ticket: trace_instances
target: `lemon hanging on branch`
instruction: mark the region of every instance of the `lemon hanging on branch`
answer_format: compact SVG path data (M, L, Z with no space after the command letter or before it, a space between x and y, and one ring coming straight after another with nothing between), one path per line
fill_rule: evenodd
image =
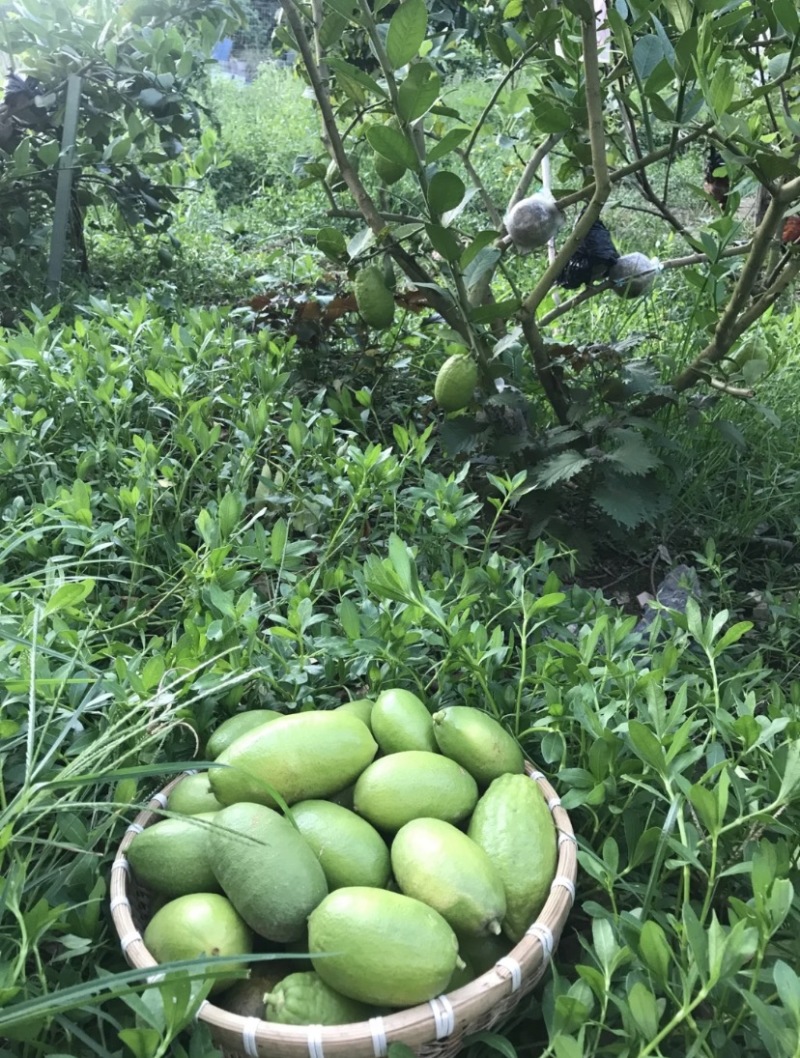
M477 363L469 356L464 354L455 354L448 358L439 370L434 387L434 400L446 412L459 411L472 402L478 379Z
M393 323L395 307L394 296L386 285L383 269L376 265L369 265L361 270L356 278L354 288L356 301L359 312L366 323L373 328L381 330L388 328Z

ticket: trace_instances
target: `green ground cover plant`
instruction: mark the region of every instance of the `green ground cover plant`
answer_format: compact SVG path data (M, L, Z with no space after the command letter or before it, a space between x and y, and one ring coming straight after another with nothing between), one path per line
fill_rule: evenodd
M2 919L4 1056L178 1054L215 1054L202 1029L181 1030L204 994L176 974L155 989L126 973L107 914L107 879L113 852L135 807L174 768L199 758L212 726L241 707L324 708L388 685L403 685L441 704L475 704L500 718L558 785L580 836L581 881L576 905L549 983L495 1034L473 1041L471 1053L594 1055L764 1054L793 1058L798 1036L793 950L798 922L796 836L800 803L800 690L788 653L766 657L765 645L781 631L796 642L798 611L773 611L763 635L737 613L743 594L706 582L708 604L659 616L646 634L598 592L581 587L560 549L542 542L519 549L513 515L530 482L496 475L485 498L468 489L466 475L437 465L431 427L397 422L380 441L366 391L320 391L302 404L293 394L293 343L250 332L221 311L185 310L178 324L141 299L119 308L94 300L75 317L31 314L26 327L3 334L0 373L4 389L0 657L3 688Z
M800 912L800 579L796 557L800 443L795 302L785 293L713 367L717 382L641 421L630 409L691 363L716 327L740 270L717 251L752 233L758 180L793 181L790 117L757 92L748 104L773 131L752 165L727 147L735 189L725 214L701 190L706 148L697 146L648 168L657 189L668 179L673 215L701 239L706 261L665 271L647 299L590 298L548 324L566 359L545 366L565 370L575 423L558 425L514 312L468 321L488 343L493 321L511 325L490 351L491 375L509 384L505 397L484 395L467 414L444 417L431 400L438 368L465 340L441 315L404 306L401 274L393 326L376 335L352 310L324 323L299 323L298 306L345 298L364 258L384 267L385 231L370 245L354 202L330 177L313 104L299 70L269 66L248 86L201 75L202 42L180 39L191 59L199 163L175 180L169 233L121 227L106 203L92 205L85 230L91 272L64 290L61 304L10 296L14 319L0 339L0 1058L217 1058L219 1053L193 1018L216 970L205 961L171 969L161 983L126 968L108 912L108 880L115 849L138 806L175 772L200 762L213 727L242 708L328 708L397 685L441 705L473 704L501 720L556 785L579 833L580 887L559 951L543 984L503 1025L468 1042L468 1057L639 1058L799 1058L800 992L796 951ZM453 123L482 124L469 158L479 185L501 211L529 158L532 139L556 120L552 92L578 117L581 87L551 55L507 78L530 34L552 37L556 18L570 23L575 56L583 9L577 0L547 14L534 3L432 37L430 50L408 61L441 77L432 145ZM777 92L796 55L796 14L788 3L707 12L691 5L635 5L616 5L616 16L648 42L628 55L632 102L649 112L653 148L669 144L672 126L659 108L673 39L685 50L704 24L702 62L677 69L746 157L763 128L743 132L721 79L709 81L715 33L732 49L746 9L775 35L763 66ZM357 176L397 232L409 216L462 235L484 229L486 198L471 197L451 224L432 220L427 170L385 189L376 177L367 127L390 116L373 87L342 66L337 115L361 159ZM625 179L602 214L622 251L642 248L664 260L684 252L677 230ZM680 561L697 569L701 598L639 630L636 597ZM547 256L508 256L491 274L495 302L509 303L541 282ZM457 290L459 265L439 231L405 237L442 288ZM552 158L563 192L583 190L573 143L555 145ZM337 3L328 33L362 43L370 21ZM606 467L627 469L626 496L599 492ZM535 449L513 443L521 413L537 432ZM156 128L117 151L154 177L137 152ZM441 156L465 187L473 177L455 150ZM201 9L181 5L182 19L210 34ZM784 271L798 258L781 250Z

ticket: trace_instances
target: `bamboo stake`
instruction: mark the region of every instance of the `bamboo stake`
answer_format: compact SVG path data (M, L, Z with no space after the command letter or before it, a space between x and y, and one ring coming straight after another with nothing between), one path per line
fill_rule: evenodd
M49 295L56 299L60 285L64 260L70 212L74 171L75 149L81 90L81 77L74 74L68 77L67 83L65 111L60 153L51 241L51 247L47 277L47 290Z

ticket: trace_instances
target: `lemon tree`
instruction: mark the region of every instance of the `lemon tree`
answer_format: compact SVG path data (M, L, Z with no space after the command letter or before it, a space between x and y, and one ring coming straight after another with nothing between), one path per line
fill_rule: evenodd
M650 440L648 417L698 384L740 398L727 363L745 333L792 288L800 271L800 254L780 250L784 221L800 201L796 118L799 16L794 3L747 0L718 18L716 6L674 2L602 4L581 0L555 5L514 0L499 7L428 0L333 5L323 18L293 0L283 0L283 39L296 53L318 107L323 144L340 178L329 194L349 199L365 227L347 243L350 265L362 277L378 254L388 254L409 286L420 293L443 321L449 346L473 358L480 386L479 413L445 425L440 436L450 451L469 451L482 444L503 461L528 470L540 489L582 488L588 504L615 522L633 528L659 511L658 475L665 466ZM628 186L640 194L639 209L659 219L652 245L614 246L608 233ZM682 303L683 335L680 358L658 348L656 328L648 339L631 336L647 329L646 316L661 291ZM457 60L468 40L493 88L481 109L459 104ZM434 395L445 412L464 408L470 399L447 365ZM691 205L696 218L687 223L675 166L685 151L697 158ZM486 179L480 159L504 150L504 181ZM586 302L609 317L608 339L596 340ZM572 311L581 322L567 341L553 335ZM375 327L391 320L389 300L382 302ZM555 296L561 283L578 293ZM362 155L371 164L361 171L354 162ZM636 349L636 370L626 367Z

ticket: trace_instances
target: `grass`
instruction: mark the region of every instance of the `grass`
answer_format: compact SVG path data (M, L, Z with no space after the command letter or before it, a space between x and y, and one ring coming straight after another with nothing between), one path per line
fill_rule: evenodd
M285 71L267 70L252 89L215 85L219 143L233 161L184 204L174 264L165 266L145 245L135 259L110 230L95 239L98 285L61 309L30 311L0 338L0 648L2 797L0 819L0 1058L217 1054L202 1029L182 1030L203 995L176 971L157 988L126 972L107 912L107 880L115 849L135 808L171 771L198 757L214 725L243 708L327 708L392 685L409 687L436 705L472 704L498 715L558 786L580 836L581 887L559 955L546 984L492 1035L472 1042L468 1054L583 1056L796 1058L800 1026L795 948L800 915L796 835L800 820L800 611L796 555L798 455L795 312L766 319L751 340L763 356L731 374L736 383L757 383L758 404L707 398L661 419L662 487L672 506L634 539L622 533L600 539L595 571L581 571L553 538L531 539L525 524L530 479L503 470L490 476L440 452L440 423L427 398L448 337L412 316L379 348L353 321L305 338L254 326L250 313L233 307L263 286L331 283L313 237L327 204L317 185L295 190L294 155L318 150L301 84ZM559 337L612 341L638 328L660 367L689 357L697 323L684 279L669 273L653 298L630 307L611 297L590 302L561 327ZM644 637L622 608L589 585L615 551L614 573L644 563L638 591L667 560L696 566L704 592L702 607L660 617ZM652 219L622 207L633 201L625 191L613 216L621 244L668 256L670 242ZM464 83L456 90L476 111L488 88ZM688 209L696 157L679 164ZM492 177L502 189L512 176L501 166ZM515 267L522 282L535 266L524 259ZM503 128L516 127L511 99ZM523 366L514 379L532 385Z

